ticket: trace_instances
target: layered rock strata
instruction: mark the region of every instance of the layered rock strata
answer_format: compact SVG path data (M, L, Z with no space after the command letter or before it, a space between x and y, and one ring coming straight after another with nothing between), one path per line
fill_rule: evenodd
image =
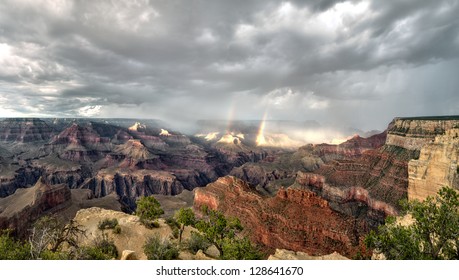
M409 176L408 199L413 200L417 199L422 201L429 196L435 196L443 186L448 186L458 188L459 170L459 128L447 130L444 135L436 136L434 142L430 142L424 145L421 150L419 159L409 161Z
M459 127L459 116L447 116L443 117L428 117L406 118L395 118L390 125L387 137L386 144L401 147L410 150L420 150L426 144L434 141L435 137L443 134L448 130L454 128Z
M3 229L9 228L18 234L25 234L31 222L40 217L46 213L51 213L67 206L71 198L71 193L69 188L64 185L48 185L43 180L39 180L34 187L23 189L19 189L12 195L8 197L0 199L0 228Z
M33 118L9 118L11 119L6 119L0 122L0 141L9 142L26 143L38 141L47 141L52 137L53 133L53 129L49 126L43 121L39 119Z
M272 249L279 248L284 248L295 251L301 251L313 255L323 255L332 253L336 251L345 256L352 257L363 249L363 234L367 232L367 222L337 212L331 209L329 202L309 190L292 188L281 188L275 197L262 197L252 190L248 184L241 180L231 176L220 178L217 181L195 191L195 202L194 206L197 210L204 205L222 212L226 215L238 217L246 228L253 241Z

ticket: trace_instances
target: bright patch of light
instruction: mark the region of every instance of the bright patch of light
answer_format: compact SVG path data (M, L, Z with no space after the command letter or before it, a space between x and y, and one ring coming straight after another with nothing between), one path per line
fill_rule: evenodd
M136 122L134 122L136 123L132 126L128 128L129 130L134 131L138 131L140 129L145 129L146 127L147 126L140 124L142 123Z
M94 106L85 106L79 109L78 110L78 114L85 117L91 117L96 116L99 114L102 107L101 105L96 105Z
M204 134L197 134L194 136L198 137L202 137L208 141L211 141L216 139L219 133L220 132L210 132L212 133Z
M169 130L161 129L161 132L158 134L161 136L171 136L171 134L167 131Z

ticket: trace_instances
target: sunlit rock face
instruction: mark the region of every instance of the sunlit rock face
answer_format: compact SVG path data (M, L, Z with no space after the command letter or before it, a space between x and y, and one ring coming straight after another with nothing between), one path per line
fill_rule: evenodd
M408 170L409 174L408 199L413 200L417 199L422 201L429 196L435 196L442 187L447 186L459 188L459 129L447 129L444 135L436 136L434 141L426 144L421 148L419 159L410 161Z
M246 228L253 241L272 249L279 248L284 248L295 251L305 252L312 255L323 255L330 254L336 251L348 257L353 256L363 248L363 235L366 231L365 221L341 214L331 209L328 202L309 190L297 188L280 189L276 196L267 198L259 195L245 182L230 176L219 179L203 188L196 189L194 207L199 210L204 204L212 209L221 211L227 215L238 217Z
M390 126L387 138L386 145L391 145L401 147L410 150L420 150L424 145L433 141L437 135L442 135L448 130L459 127L459 117L455 116L450 117L446 116L444 117L430 117L408 118L395 118Z
M161 128L161 132L158 134L161 136L171 136L171 135L168 130L162 129Z

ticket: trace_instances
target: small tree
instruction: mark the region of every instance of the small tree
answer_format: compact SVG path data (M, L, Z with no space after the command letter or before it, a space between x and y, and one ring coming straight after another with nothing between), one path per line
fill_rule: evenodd
M193 210L190 208L180 208L175 214L175 219L179 224L180 225L179 230L179 244L181 244L182 239L182 235L186 226L191 226L195 224L195 216Z
M204 208L203 210L206 215L206 219L201 220L196 223L196 227L211 244L215 245L219 252L221 257L224 255L223 244L224 246L225 239L234 239L237 233L239 233L243 229L240 221L236 218L232 218L226 219L224 215L221 212Z
M139 217L142 224L149 228L154 227L155 224L160 215L165 214L159 202L152 196L144 196L137 200L137 204L136 215Z
M45 216L36 221L30 232L29 240L30 248L30 253L33 259L43 258L42 254L48 251L52 253L56 253L61 250L63 244L67 244L69 247L78 248L78 239L81 235L85 235L85 231L72 219L67 225L61 222L55 217L49 216Z
M384 253L385 257L389 259L459 259L459 194L453 189L444 186L439 192L437 197L428 197L424 202L413 201L401 203L403 208L414 220L413 224L406 226L401 225L397 223L395 218L391 217L386 220L386 224L379 227L377 232L372 231L366 238L365 242L368 247L373 248L380 252Z

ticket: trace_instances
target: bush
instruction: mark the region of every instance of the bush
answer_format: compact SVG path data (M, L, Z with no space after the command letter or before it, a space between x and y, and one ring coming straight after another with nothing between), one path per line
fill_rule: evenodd
M168 226L173 230L175 228L179 228L179 223L172 217L168 217L165 221Z
M207 239L200 234L196 232L191 232L191 235L187 243L188 247L187 245L188 250L194 254L195 254L200 250L205 251L210 247L211 243L207 241Z
M86 246L80 248L76 258L82 260L106 260L117 259L118 255L117 249L113 241L108 239L105 233L102 237L98 238L94 241L92 246Z
M121 233L121 229L120 225L116 225L114 229L113 228L113 233L116 234L120 234Z
M140 218L140 222L148 228L155 227L160 227L156 220L160 215L165 214L159 203L152 195L147 197L142 197L138 199L137 204L136 215Z
M111 219L105 218L105 219L99 222L98 225L98 229L102 230L109 229L114 229L117 225L118 227L118 220L115 218Z
M173 228L172 232L173 238L177 239L178 238L180 234L180 230L177 228Z
M144 246L144 252L149 260L173 260L178 258L179 252L177 245L173 243L166 239L161 239L159 235L157 234L147 240Z
M12 237L8 231L4 232L0 232L0 260L24 260L31 259L30 248L28 245L16 240Z
M223 250L224 254L220 257L223 259L234 260L259 260L263 258L263 256L259 249L251 243L249 239L245 237L241 239L226 239L223 245Z
M46 250L42 252L40 256L40 259L45 260L67 260L71 259L71 257L68 252L63 252L59 251L57 252L53 252L49 250Z

